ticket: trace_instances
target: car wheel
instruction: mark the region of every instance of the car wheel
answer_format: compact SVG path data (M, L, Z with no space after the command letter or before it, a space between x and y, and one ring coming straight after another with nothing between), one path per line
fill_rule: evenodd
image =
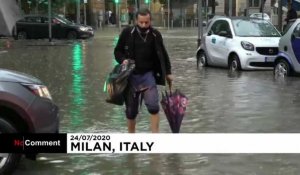
M229 63L229 70L235 72L233 71L237 71L241 70L241 67L239 57L236 55L234 55L230 58Z
M74 31L70 31L69 33L68 31L67 38L67 39L72 40L77 39L77 33Z
M27 33L24 31L20 31L19 33L18 31L17 37L19 40L23 40L27 39Z
M290 76L291 74L291 69L289 64L286 60L283 59L279 60L279 61L275 63L274 71L274 75L277 76L283 77Z
M14 171L18 164L20 160L21 156L21 154L5 153L0 153L0 174L10 174ZM16 128L4 119L0 118L0 133L15 133L17 132Z
M197 68L202 67L206 67L207 65L207 58L205 52L202 51L198 53L197 56Z

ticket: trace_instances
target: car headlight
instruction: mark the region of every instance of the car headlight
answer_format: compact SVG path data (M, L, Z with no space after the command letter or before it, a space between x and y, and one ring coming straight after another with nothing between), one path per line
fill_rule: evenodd
M52 98L49 91L47 87L43 85L27 84L21 84L24 86L29 89L32 93L38 96L43 98L47 98L51 100L52 100Z
M242 41L241 44L242 46L245 50L254 51L254 45L251 43L246 41Z
M82 26L78 28L80 29L79 30L83 31L87 31L89 29L87 28Z

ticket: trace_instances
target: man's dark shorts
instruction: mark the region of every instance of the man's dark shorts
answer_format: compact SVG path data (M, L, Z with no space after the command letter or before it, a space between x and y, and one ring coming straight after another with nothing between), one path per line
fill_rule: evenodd
M125 98L126 112L126 117L129 119L134 119L136 118L138 113L138 109L142 100L144 100L144 102L150 114L157 114L159 111L159 97L157 88L154 76L153 77L153 72L148 72L142 75L138 74L132 74L129 79L129 82L130 86L128 90L128 92Z

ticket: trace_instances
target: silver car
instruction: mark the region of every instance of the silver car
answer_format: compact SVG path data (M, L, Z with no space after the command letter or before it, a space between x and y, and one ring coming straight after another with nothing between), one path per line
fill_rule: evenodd
M232 70L240 70L267 69L267 68L271 69L274 65L275 58L278 53L278 46L281 35L279 31L269 22L265 20L242 17L217 17L212 19L208 26L208 30L204 34L201 41L201 44L197 51L197 66L214 66L227 67Z
M29 75L18 72L0 69L0 134L3 133L57 133L59 129L59 124L58 107L53 102L50 94L46 86L39 80ZM11 174L16 167L21 157L21 154L4 153L0 153L0 174ZM26 155L27 158L35 159L35 155Z
M279 53L275 61L274 72L275 76L288 76L293 74L294 73L300 73L300 19L296 19L298 20L291 21L287 26L284 33L285 33L280 40L279 45Z

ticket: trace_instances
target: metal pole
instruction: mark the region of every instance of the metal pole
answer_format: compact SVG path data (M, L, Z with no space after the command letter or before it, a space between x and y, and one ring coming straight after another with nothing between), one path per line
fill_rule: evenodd
M118 19L119 31L121 31L121 19L120 21L121 17L120 14L121 16L120 11L120 4L118 4Z
M197 44L198 42L198 47L199 47L201 43L201 39L203 31L202 20L203 22L202 15L202 0L198 0L198 5L197 3L198 11L197 9L198 13L198 39Z
M135 0L135 11L139 10L138 9L138 2L139 1Z
M232 0L229 0L229 13L228 14L230 18L232 15Z
M63 12L65 18L66 15L66 3L64 1Z
M86 3L84 3L84 25L86 25Z
M76 23L79 24L80 24L80 0L76 0Z
M137 10L138 11L140 7L140 0L136 0Z
M205 9L206 15L205 13L206 17L206 21L208 24L208 7L209 9L208 4L208 0L206 0L206 11Z
M282 29L282 1L280 0L278 0L278 29L281 33Z
M52 40L52 24L51 9L51 0L48 0L48 20L49 34L49 42L53 41Z
M167 23L168 27L168 31L170 28L170 0L168 0L168 19Z
M116 25L116 27L119 28L119 18L118 7L118 3L115 3L115 15L116 21L115 19Z
M264 19L264 0L262 0L261 3L261 7L262 19Z
M246 0L246 15L248 18L249 14L249 9L250 3L249 5L249 0Z

